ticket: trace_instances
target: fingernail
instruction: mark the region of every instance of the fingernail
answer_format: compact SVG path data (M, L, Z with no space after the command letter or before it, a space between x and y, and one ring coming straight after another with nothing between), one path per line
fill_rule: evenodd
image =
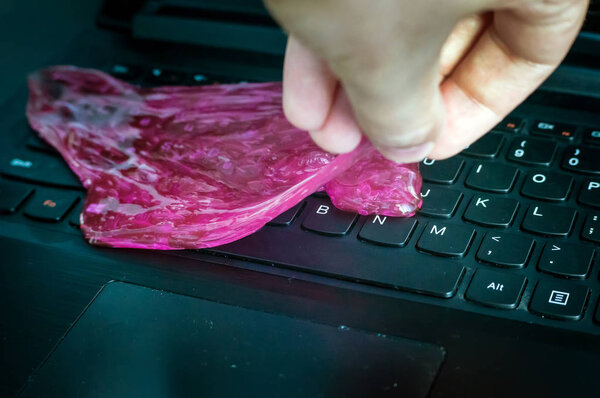
M422 144L406 147L396 148L398 147L380 147L376 148L382 153L382 155L388 159L398 163L408 163L417 162L423 160L434 147L434 143L430 142L427 142Z

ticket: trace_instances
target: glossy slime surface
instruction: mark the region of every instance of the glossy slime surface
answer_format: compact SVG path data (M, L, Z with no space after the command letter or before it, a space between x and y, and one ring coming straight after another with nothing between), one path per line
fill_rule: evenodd
M251 234L275 217L323 186L340 209L367 214L375 213L392 216L410 216L419 208L421 182L417 164L400 165L384 160L368 142L363 142L353 153L336 156L319 149L305 132L292 127L281 112L281 83L249 83L192 87L139 88L98 71L67 66L56 66L33 73L29 79L30 98L27 107L27 116L32 127L61 154L88 191L81 217L83 235L93 244L117 247L160 249L206 248L221 245Z

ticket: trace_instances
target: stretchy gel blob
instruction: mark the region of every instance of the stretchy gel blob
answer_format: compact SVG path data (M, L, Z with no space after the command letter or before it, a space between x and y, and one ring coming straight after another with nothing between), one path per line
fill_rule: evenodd
M140 88L118 80L99 71L66 66L58 66L36 72L29 79L30 99L26 110L30 124L47 142L57 149L80 179L87 190L81 221L82 231L90 243L109 246L160 249L202 248L221 245L248 235L322 186L328 191L334 204L342 209L367 214L375 213L393 216L413 215L420 204L419 192L421 183L417 165L398 165L384 159L365 141L351 154L336 156L320 150L311 140L308 134L291 126L282 113L280 83L268 83L178 87Z

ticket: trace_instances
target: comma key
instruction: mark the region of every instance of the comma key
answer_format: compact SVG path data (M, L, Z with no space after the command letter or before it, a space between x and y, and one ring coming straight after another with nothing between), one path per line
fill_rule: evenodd
M477 260L491 264L511 268L522 268L526 265L535 243L533 239L522 234L516 234L495 232L491 232L486 234L477 253Z

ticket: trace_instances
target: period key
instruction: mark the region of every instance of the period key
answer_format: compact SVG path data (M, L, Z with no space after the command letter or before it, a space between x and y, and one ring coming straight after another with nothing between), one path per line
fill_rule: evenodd
M567 243L558 240L554 240L546 243L538 263L539 270L560 277L578 279L585 279L589 273L594 255L594 248L578 244L571 243Z
M466 295L466 299L488 306L506 309L513 309L517 307L524 288L526 284L526 277L512 273L493 270L479 269L476 272L467 290Z

